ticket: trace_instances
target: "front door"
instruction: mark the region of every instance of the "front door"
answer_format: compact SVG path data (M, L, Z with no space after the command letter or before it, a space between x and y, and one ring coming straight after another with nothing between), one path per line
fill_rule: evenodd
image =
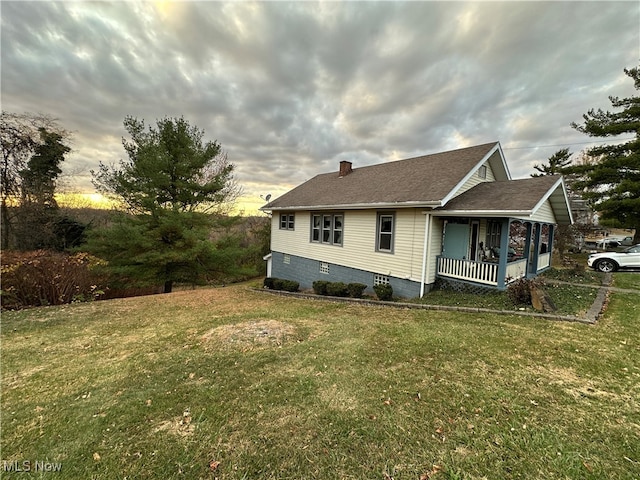
M443 256L447 258L460 259L466 259L468 254L469 242L469 224L461 224L447 223L445 230L443 250Z

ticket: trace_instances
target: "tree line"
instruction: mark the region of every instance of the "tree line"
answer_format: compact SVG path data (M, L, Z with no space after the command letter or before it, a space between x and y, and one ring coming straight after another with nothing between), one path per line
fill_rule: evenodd
M161 285L164 292L170 292L176 283L202 284L228 276L240 276L251 272L247 259L249 249L255 263L269 250L268 221L260 232L256 230L257 245L247 245L233 230L239 219L229 215L230 207L242 192L234 176L235 168L218 142L205 140L205 132L181 117L159 119L153 126L128 115L123 121L128 137L121 140L127 156L116 164L100 164L92 173L94 185L99 192L115 201L119 207L108 224L93 228L60 214L55 195L65 156L70 152L71 135L52 118L44 115L19 114L2 111L0 122L2 148L1 181L1 243L3 251L12 246L27 250L47 248L65 250L76 248L100 258L113 279L124 285ZM583 123L572 123L573 128L591 137L604 138L632 135L626 142L596 146L586 150L580 162L572 162L568 148L558 151L544 164L535 166L536 175L564 174L572 193L584 199L599 216L600 224L636 230L634 242L640 243L640 96L627 98L609 97L615 111L589 110L583 117ZM624 70L640 91L640 67Z

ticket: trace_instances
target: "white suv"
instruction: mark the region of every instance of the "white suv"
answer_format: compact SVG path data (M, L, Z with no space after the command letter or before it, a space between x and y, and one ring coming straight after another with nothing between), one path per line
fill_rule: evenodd
M624 268L640 268L640 244L630 247L620 252L606 252L589 255L587 262L588 266L598 271L608 273Z

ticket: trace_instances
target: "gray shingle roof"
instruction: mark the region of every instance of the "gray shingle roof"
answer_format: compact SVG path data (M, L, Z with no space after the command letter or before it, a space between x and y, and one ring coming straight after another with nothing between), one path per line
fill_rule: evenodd
M515 180L488 182L477 185L449 201L445 206L438 210L445 212L464 212L488 214L493 213L497 215L507 213L529 215L534 214L536 209L541 205L542 200L548 199L559 223L564 224L570 224L572 220L566 196L561 184L562 177L558 175L553 175Z
M446 198L474 167L496 147L497 142L403 160L383 163L371 166L355 168L347 175L340 177L338 171L318 175L264 206L264 210L343 207L347 206L420 204L425 205L436 204Z
M517 211L532 211L538 203L558 181L562 177L553 175L506 181L486 182L477 185L451 200L443 209L450 210Z

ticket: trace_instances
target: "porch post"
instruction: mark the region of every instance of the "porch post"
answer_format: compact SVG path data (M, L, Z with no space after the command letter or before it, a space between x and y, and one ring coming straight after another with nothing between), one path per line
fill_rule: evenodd
M548 245L548 251L550 256L549 259L549 266L553 265L552 264L553 252L553 246L555 231L555 225L551 224L549 224Z
M533 260L532 265L533 267L531 272L533 276L537 275L539 259L540 252L540 248L542 229L542 224L537 223L536 233L534 241L534 245Z
M531 256L531 239L533 231L533 226L532 222L526 222L526 236L524 248L523 252L523 256L526 260L525 277L527 277L529 267L529 263Z
M497 277L497 288L504 291L506 284L506 273L508 258L508 254L510 230L511 218L504 218L501 227L500 250Z

